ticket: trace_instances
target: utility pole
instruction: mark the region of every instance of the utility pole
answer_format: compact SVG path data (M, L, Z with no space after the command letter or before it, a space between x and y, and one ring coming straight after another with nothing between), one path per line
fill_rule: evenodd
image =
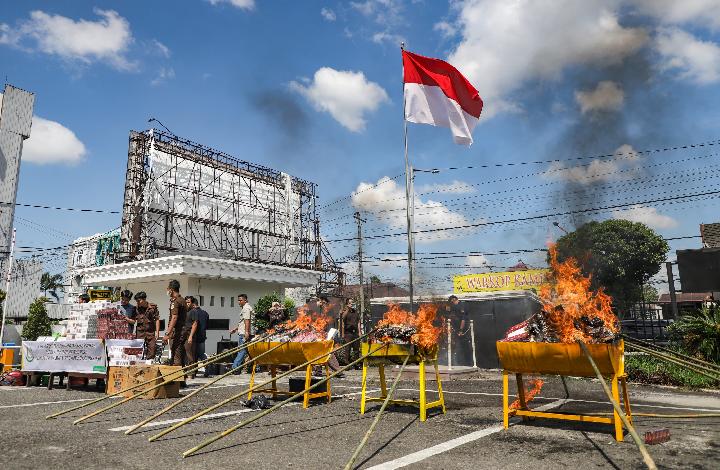
M363 266L363 257L362 234L362 223L366 221L360 217L360 212L355 212L353 216L357 223L358 237L358 255L359 289L360 316L362 328L361 334L364 334L365 316L365 302L364 289Z
M678 311L676 294L674 282L674 278L672 266L673 262L666 262L666 267L669 289L670 298L671 302L671 308L672 314L674 319L678 319L679 316Z
M11 247L9 255L7 259L8 264L5 288L5 294L6 296L3 302L2 314L0 326L0 349L2 349L5 323L7 311L7 299L9 294L10 288L13 264L14 255L16 239L16 229L13 229L12 236Z

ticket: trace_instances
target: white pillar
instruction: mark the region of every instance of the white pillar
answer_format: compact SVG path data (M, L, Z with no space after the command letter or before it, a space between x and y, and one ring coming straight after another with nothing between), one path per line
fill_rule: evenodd
M447 321L447 356L448 370L452 370L452 346L451 342L452 332L451 322L449 318Z
M470 321L470 330L471 340L473 359L473 368L477 368L476 353L476 346L474 332L474 322L471 318Z

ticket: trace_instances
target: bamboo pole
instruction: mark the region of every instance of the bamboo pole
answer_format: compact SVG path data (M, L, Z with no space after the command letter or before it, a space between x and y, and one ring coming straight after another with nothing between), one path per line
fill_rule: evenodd
M324 379L299 392L253 417L241 422L217 435L188 450L183 453L183 458L187 457L218 440L227 436L238 429L257 420L278 409L282 406L325 383L335 376L352 367L356 364L388 345L382 343L378 348L371 351L333 373Z
M250 392L261 388L273 382L320 360L324 357L329 356L335 352L364 339L375 331L374 330L356 339L351 341L328 353L325 353L312 359L260 384L258 384L232 396L220 402L205 409L186 419L181 422L174 424L163 430L159 433L148 438L148 441L152 442L165 435L195 420L200 417L225 405L245 395Z
M251 342L222 352L222 353L214 355L204 361L197 361L196 363L186 366L178 371L172 372L153 379L151 379L127 388L104 396L86 403L46 416L46 419L51 419L94 404L139 388L152 382L172 376L172 379L164 381L164 383L174 380L180 376L198 369L204 365L214 363L220 359L236 353L255 343Z
M360 453L369 439L379 421L382 414L391 400L395 392L395 390L410 357L410 355L407 355L395 379L391 388L370 427L356 449L351 458L347 463L343 470L351 470Z
M227 372L202 385L202 386L176 401L150 417L138 423L124 432L127 436L137 429L151 422L174 408L185 401L217 382L248 365L260 358L276 350L290 342L289 339L288 341L284 341L253 358L239 366L230 370Z
M628 344L629 347L664 360L675 364L717 381L720 381L720 375L714 375L714 372L700 366L691 364L678 358L647 348L633 344Z
M720 373L720 365L705 361L664 347L641 340L635 338L631 338L624 334L623 336L626 342L631 345L636 344L652 349L655 348L668 354L678 356L690 363L697 363L697 364Z
M618 402L614 399L610 390L603 376L593 358L586 344L582 341L578 339L578 343L588 359L598 378L613 407L635 442L638 447L646 465L651 470L657 470L656 465L636 431L625 415Z

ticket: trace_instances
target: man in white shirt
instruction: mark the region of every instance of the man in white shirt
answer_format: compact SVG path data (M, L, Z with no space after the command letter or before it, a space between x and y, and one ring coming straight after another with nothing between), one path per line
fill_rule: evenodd
M250 341L254 332L254 327L252 324L254 313L253 307L248 302L247 294L240 294L237 299L240 309L240 319L237 327L231 330L230 329L230 334L237 332L239 337L238 344L240 347L246 342ZM247 354L246 349L242 349L237 355L233 362L232 367L233 369L237 369L242 365ZM241 373L241 370L236 371Z

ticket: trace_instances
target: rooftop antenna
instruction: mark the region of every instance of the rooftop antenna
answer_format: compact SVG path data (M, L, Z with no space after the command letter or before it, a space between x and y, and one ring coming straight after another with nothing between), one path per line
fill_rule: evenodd
M148 121L148 123L156 122L157 123L168 132L171 134L175 135L172 131L167 128L161 121L153 117L151 117Z

